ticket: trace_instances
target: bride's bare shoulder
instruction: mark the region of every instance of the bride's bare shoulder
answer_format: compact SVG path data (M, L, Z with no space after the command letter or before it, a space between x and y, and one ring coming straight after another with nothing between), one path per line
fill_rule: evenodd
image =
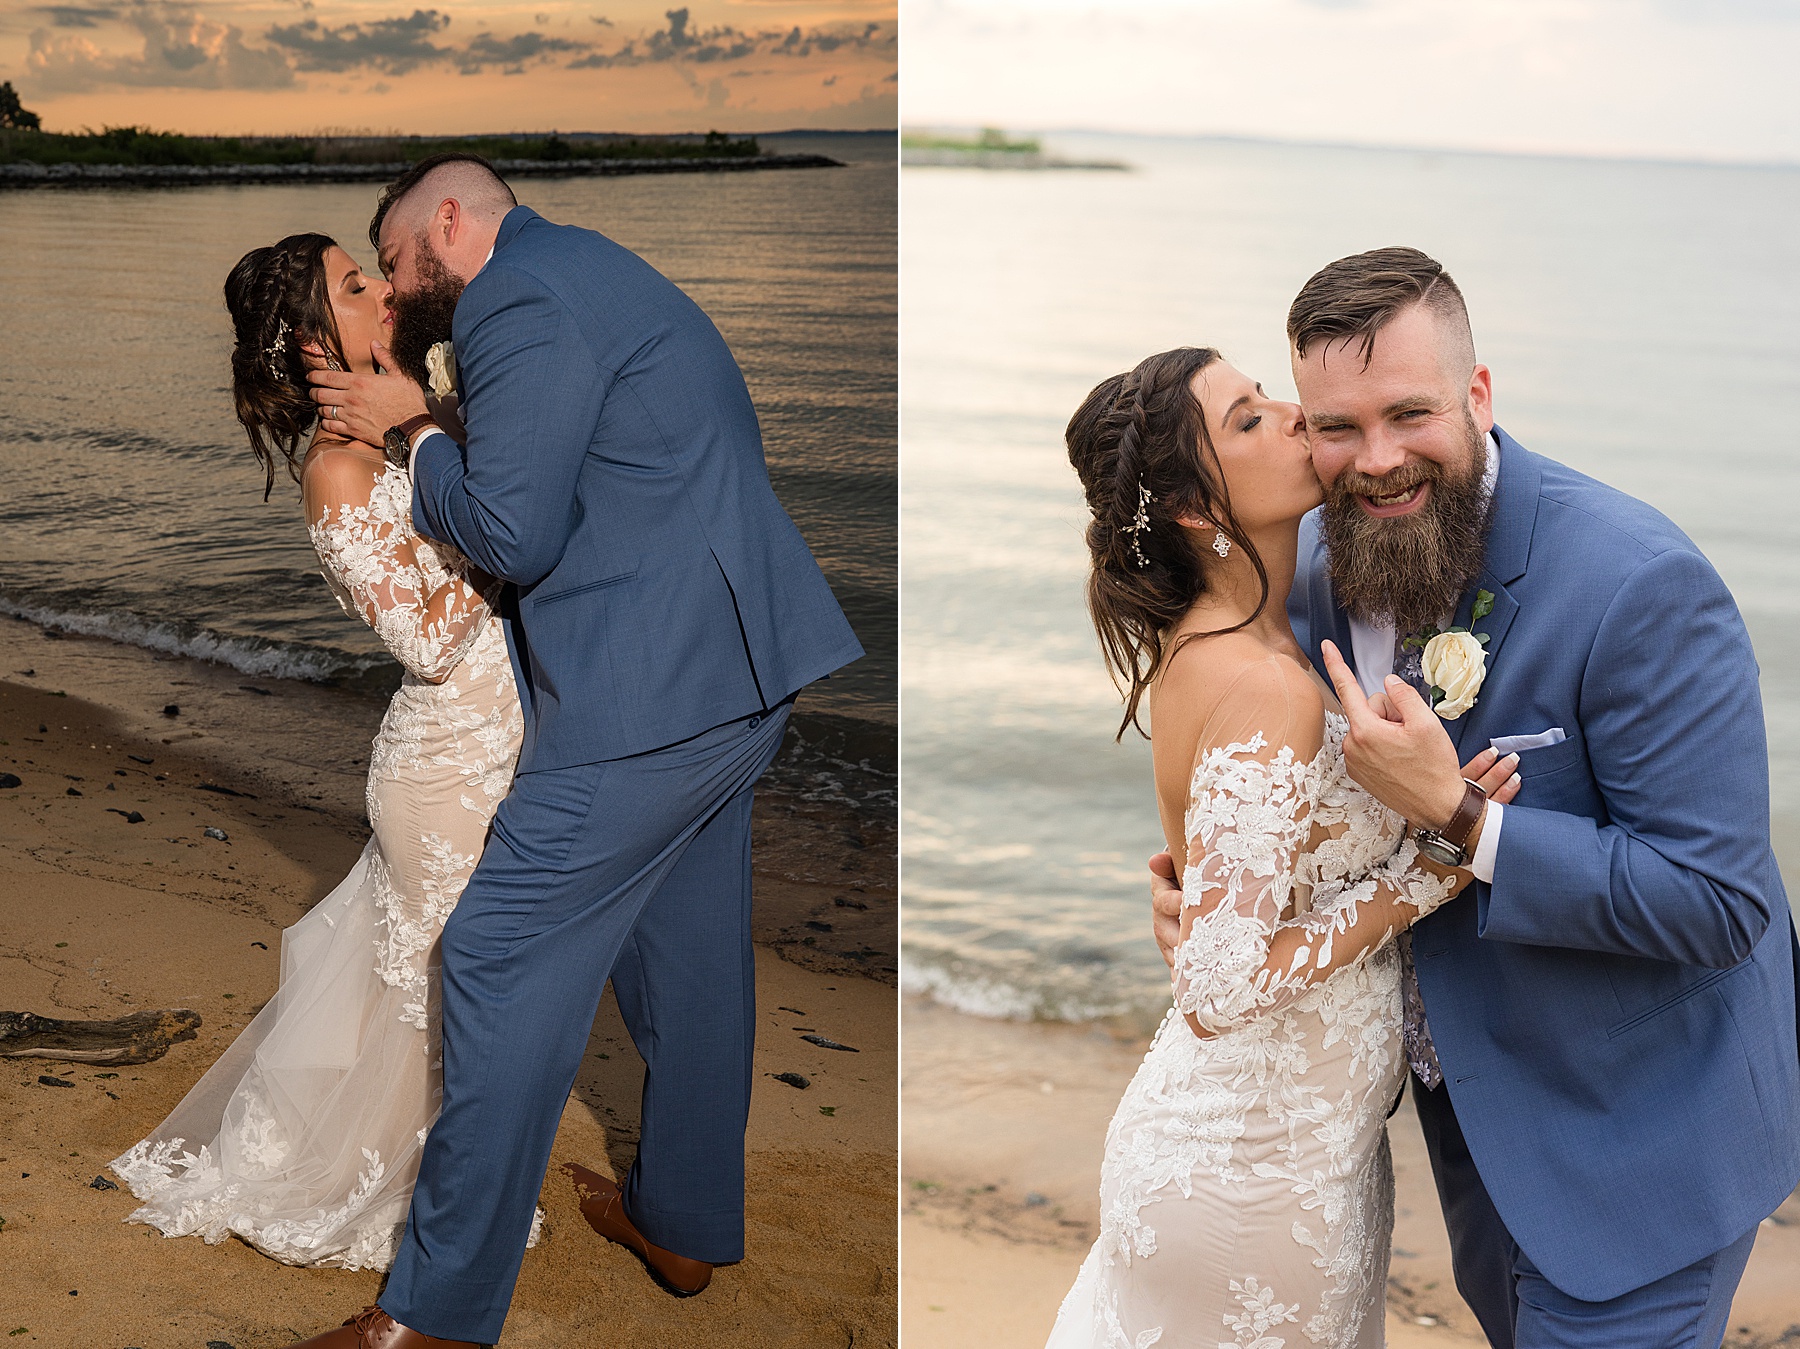
M354 443L321 438L310 447L301 467L301 485L303 501L310 518L325 506L367 500L381 467Z
M1316 752L1323 735L1324 701L1317 684L1298 662L1244 632L1190 639L1166 659L1152 698L1152 733L1167 732L1176 745L1192 746L1194 752L1231 743L1246 743L1259 730L1270 745L1287 744L1306 757Z
M1295 703L1298 710L1323 710L1323 698L1316 682L1301 664L1248 633L1238 632L1180 640L1165 659L1153 690L1155 704L1170 703L1201 712L1229 704L1266 702Z

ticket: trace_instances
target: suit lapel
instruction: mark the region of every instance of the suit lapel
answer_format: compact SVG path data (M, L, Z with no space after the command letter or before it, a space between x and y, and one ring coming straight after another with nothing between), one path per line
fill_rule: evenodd
M1474 632L1487 634L1489 639L1484 648L1487 667L1490 671L1494 668L1497 655L1519 606L1507 587L1485 568L1474 590L1465 595L1459 607L1455 625L1468 628ZM1464 738L1473 722L1483 719L1483 705L1479 695L1475 705L1461 718L1443 724L1461 754ZM1480 621L1470 622L1476 595L1479 590L1487 590L1493 597L1493 610ZM1478 742L1471 740L1471 749Z
M1315 513L1302 527L1302 557L1296 574L1298 582L1304 589L1307 655L1321 678L1325 677L1322 650L1322 640L1331 639L1354 669L1354 656L1348 616L1336 603L1329 577L1329 568Z
M1318 670L1323 674L1322 640L1328 637L1335 643L1346 662L1355 668L1355 654L1348 615L1336 602L1327 576L1322 576L1319 581L1316 608L1324 621L1315 626L1314 631L1312 657Z
M1454 624L1489 636L1485 648L1487 669L1491 672L1498 664L1503 643L1520 607L1508 586L1526 574L1542 483L1542 463L1497 426L1493 429L1501 460L1495 512L1480 578L1459 604ZM1460 754L1471 724L1484 720L1484 706L1479 695L1474 707L1460 719L1443 723ZM1482 589L1493 595L1493 610L1477 623L1471 621L1475 599ZM1470 736L1471 750L1479 742Z

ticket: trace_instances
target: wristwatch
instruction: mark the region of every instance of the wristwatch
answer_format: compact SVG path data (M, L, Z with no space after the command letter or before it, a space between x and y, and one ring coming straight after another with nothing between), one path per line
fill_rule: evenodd
M1487 795L1476 783L1465 778L1465 792L1451 820L1440 830L1416 828L1413 835L1419 851L1432 860L1453 868L1466 867L1469 855L1468 844L1470 836L1481 818Z
M385 433L383 442L384 454L389 463L396 467L403 467L407 464L411 437L426 425L435 425L435 419L430 413L420 413L390 428Z

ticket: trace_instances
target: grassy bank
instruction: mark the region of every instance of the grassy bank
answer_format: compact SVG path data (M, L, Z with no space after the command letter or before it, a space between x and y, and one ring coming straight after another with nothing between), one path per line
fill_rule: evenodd
M923 130L907 131L902 133L902 148L908 150L938 151L993 154L1013 154L1033 156L1042 154L1042 143L1035 138L1013 139L997 128L983 128L978 137L954 136Z
M410 163L444 151L473 152L494 160L578 163L584 161L696 159L755 159L763 154L755 137L734 138L715 131L702 136L637 137L575 136L373 137L197 137L128 126L76 133L56 133L30 129L0 129L0 164L224 167L236 165L345 165Z

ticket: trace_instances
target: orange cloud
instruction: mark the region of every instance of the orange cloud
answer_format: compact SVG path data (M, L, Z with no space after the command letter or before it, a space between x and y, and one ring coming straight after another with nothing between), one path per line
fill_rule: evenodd
M331 127L429 135L518 130L770 130L788 127L888 127L897 124L895 0L718 0L712 5L529 3L402 5L304 0L126 0L118 4L39 5L0 0L0 70L51 129L130 122L195 133L305 133Z

